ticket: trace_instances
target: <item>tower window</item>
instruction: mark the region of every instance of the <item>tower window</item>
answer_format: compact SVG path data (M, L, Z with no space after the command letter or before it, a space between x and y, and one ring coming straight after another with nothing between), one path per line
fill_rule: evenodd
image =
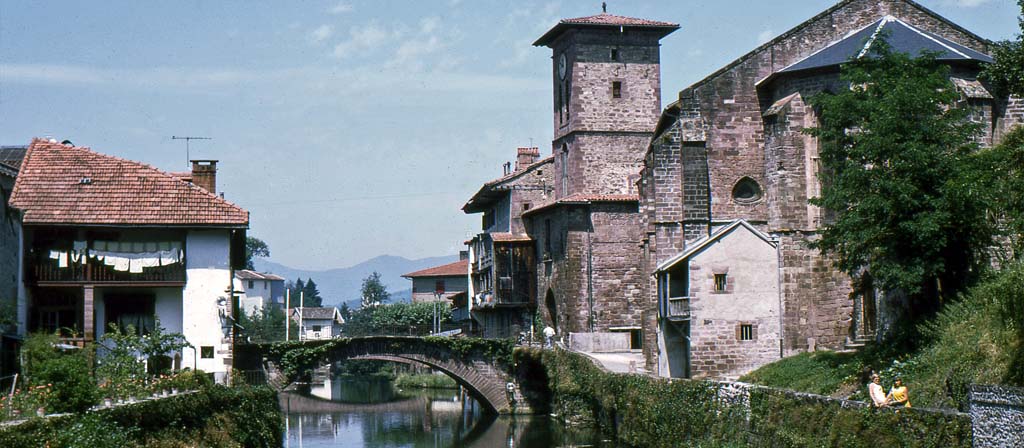
M714 274L714 292L725 292L727 285L727 274Z
M762 192L761 188L756 181L748 177L744 177L735 184L732 192L734 201L741 203L753 203L758 201L762 196Z
M620 59L620 54L618 49L614 48L612 49L611 50L611 60L614 61L619 61Z
M622 83L619 81L613 81L612 84L612 97L615 98L621 98Z
M742 341L748 341L754 339L753 324L740 324L738 330L738 339Z

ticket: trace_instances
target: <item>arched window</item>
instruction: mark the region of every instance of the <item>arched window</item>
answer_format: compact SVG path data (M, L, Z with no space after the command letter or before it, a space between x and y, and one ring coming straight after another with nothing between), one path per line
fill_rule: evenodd
M567 145L563 144L559 155L560 157L560 170L561 192L563 197L568 195L569 172L568 171L568 157L569 149Z
M732 191L732 195L735 202L740 203L754 203L761 199L762 195L763 195L762 190L758 183L749 177L742 177L735 185Z

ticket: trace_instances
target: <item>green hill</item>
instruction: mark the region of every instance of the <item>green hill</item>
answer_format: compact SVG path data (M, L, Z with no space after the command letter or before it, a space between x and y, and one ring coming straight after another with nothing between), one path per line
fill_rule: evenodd
M852 399L866 400L866 374L873 370L882 375L884 388L888 389L896 376L901 376L909 388L912 402L915 407L962 408L966 405L966 391L969 384L993 384L1024 385L1024 263L1019 262L988 277L955 302L946 304L935 317L917 327L913 336L901 338L904 342L869 347L857 353L848 354L823 351L796 355L765 366L743 377L742 381Z

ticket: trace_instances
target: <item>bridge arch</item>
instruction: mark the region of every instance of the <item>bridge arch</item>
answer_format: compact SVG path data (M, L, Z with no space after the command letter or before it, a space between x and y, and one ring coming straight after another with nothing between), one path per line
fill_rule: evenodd
M293 342L259 346L259 359L265 360L271 383L284 384L295 382L308 381L313 370L318 367L349 359L378 360L425 365L445 373L469 391L485 408L500 413L530 413L529 409L522 400L518 389L507 372L512 346L510 341L467 338L456 339L428 337L373 336L319 341ZM505 387L511 382L514 386L511 397Z

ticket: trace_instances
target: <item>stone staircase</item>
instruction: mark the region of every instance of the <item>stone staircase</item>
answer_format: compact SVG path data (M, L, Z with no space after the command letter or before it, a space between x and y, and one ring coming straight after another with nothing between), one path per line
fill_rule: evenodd
M837 353L856 353L865 347L874 343L875 339L875 335L858 335L857 337L851 338L848 337L844 345L843 349L837 351Z

